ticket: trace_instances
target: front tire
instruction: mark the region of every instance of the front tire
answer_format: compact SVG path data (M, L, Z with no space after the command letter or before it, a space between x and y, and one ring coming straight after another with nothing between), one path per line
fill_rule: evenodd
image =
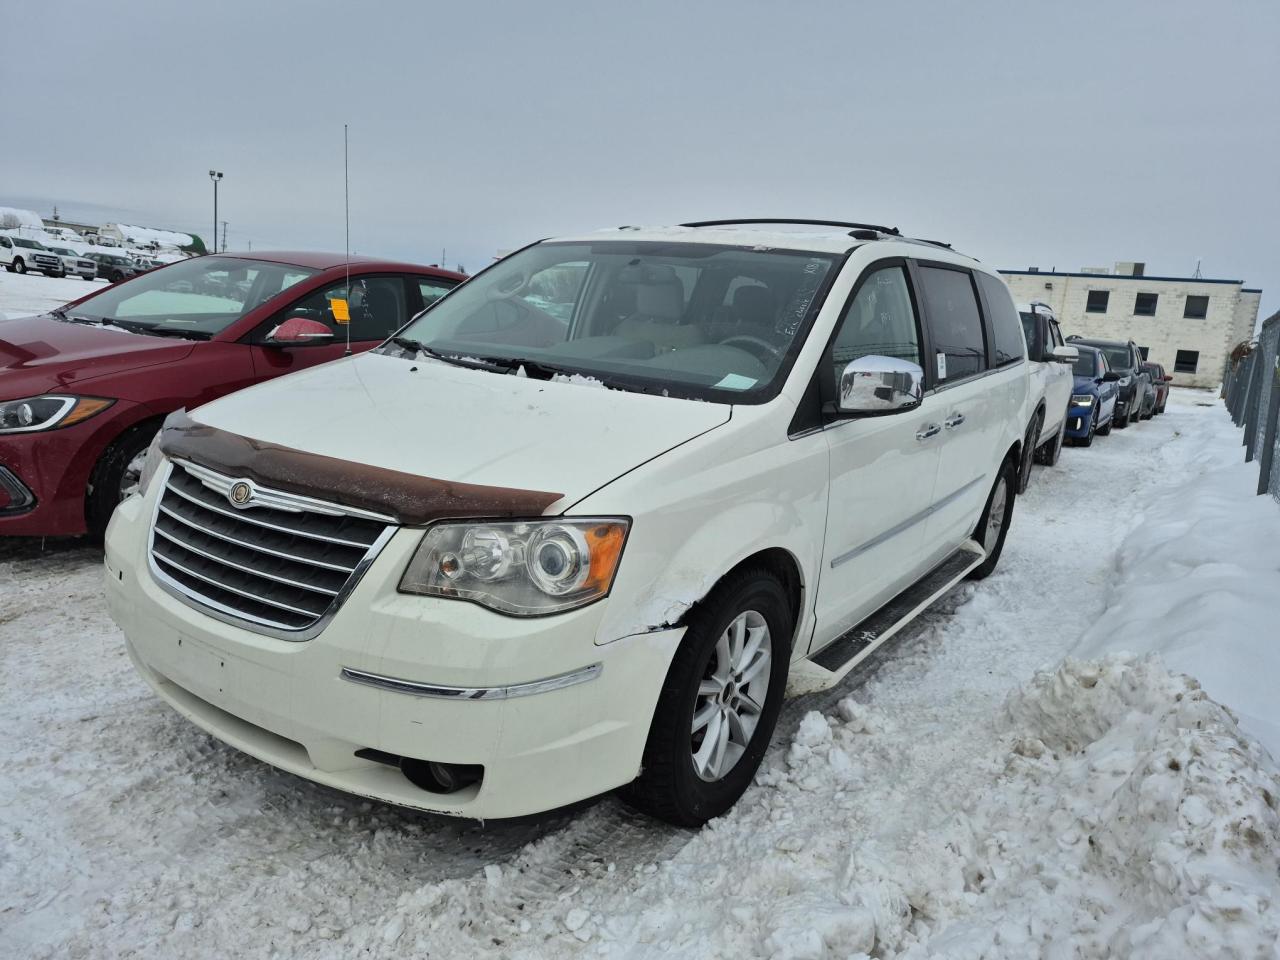
M16 258L14 261L11 269L18 274L26 274L26 269L24 261L20 258Z
M765 567L742 569L722 582L690 612L685 635L669 669L654 714L638 779L622 790L622 797L637 809L678 826L698 827L727 811L747 789L769 745L782 703L790 656L794 617L785 587L777 575Z
M987 556L983 563L968 574L968 579L983 580L993 572L999 561L1012 517L1016 491L1016 472L1013 460L1007 456L1001 467L973 536L986 550Z
M1088 428L1085 436L1078 441L1079 445L1086 448L1092 445L1096 432L1096 416L1091 412Z
M102 538L115 507L136 487L142 459L158 428L153 422L130 428L108 447L93 469L86 494L86 524L89 535L97 540Z

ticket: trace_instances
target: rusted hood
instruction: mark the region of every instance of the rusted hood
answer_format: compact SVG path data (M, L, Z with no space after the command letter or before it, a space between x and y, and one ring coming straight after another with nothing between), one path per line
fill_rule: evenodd
M290 491L393 515L410 524L451 516L532 516L563 509L638 465L729 420L730 406L629 393L573 383L549 382L464 369L437 362L366 354L258 385L173 418L163 431L165 451L226 473Z

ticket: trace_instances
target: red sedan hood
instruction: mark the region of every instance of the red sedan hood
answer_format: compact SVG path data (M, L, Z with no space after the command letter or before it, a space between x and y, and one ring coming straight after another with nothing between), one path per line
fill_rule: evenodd
M0 322L0 399L9 399L67 388L78 381L141 367L179 360L189 354L195 344L191 341L157 337L126 332L117 328L93 326L62 321L46 315Z

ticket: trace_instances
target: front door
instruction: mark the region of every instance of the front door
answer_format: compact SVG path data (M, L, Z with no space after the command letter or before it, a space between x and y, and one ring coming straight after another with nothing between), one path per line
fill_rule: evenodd
M250 339L255 373L261 378L272 378L342 357L350 350L353 354L370 349L383 341L407 321L421 301L416 289L409 289L402 274L354 276L349 282L344 279L307 295L276 314L254 331ZM325 323L334 332L334 339L321 345L278 347L267 343L271 331L285 319L301 317ZM341 322L334 312L333 301L343 299L348 303L348 322Z
M817 631L814 645L819 648L844 633L922 573L920 552L933 493L943 432L937 399L928 395L921 406L897 413L836 419L823 430L830 446L830 478L827 528L817 601ZM840 372L849 361L872 354L892 357L923 365L919 323L905 263L874 264L862 277L843 316L822 367L824 397L834 398Z

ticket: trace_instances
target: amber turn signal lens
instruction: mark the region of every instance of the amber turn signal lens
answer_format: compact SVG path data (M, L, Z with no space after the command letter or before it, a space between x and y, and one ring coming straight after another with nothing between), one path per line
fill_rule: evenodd
M590 549L590 569L583 587L602 594L608 590L618 565L627 530L623 524L603 523L586 530L585 536Z
M69 426L87 419L106 409L113 404L115 400L100 398L82 397L77 400L73 408L61 421L57 426Z

